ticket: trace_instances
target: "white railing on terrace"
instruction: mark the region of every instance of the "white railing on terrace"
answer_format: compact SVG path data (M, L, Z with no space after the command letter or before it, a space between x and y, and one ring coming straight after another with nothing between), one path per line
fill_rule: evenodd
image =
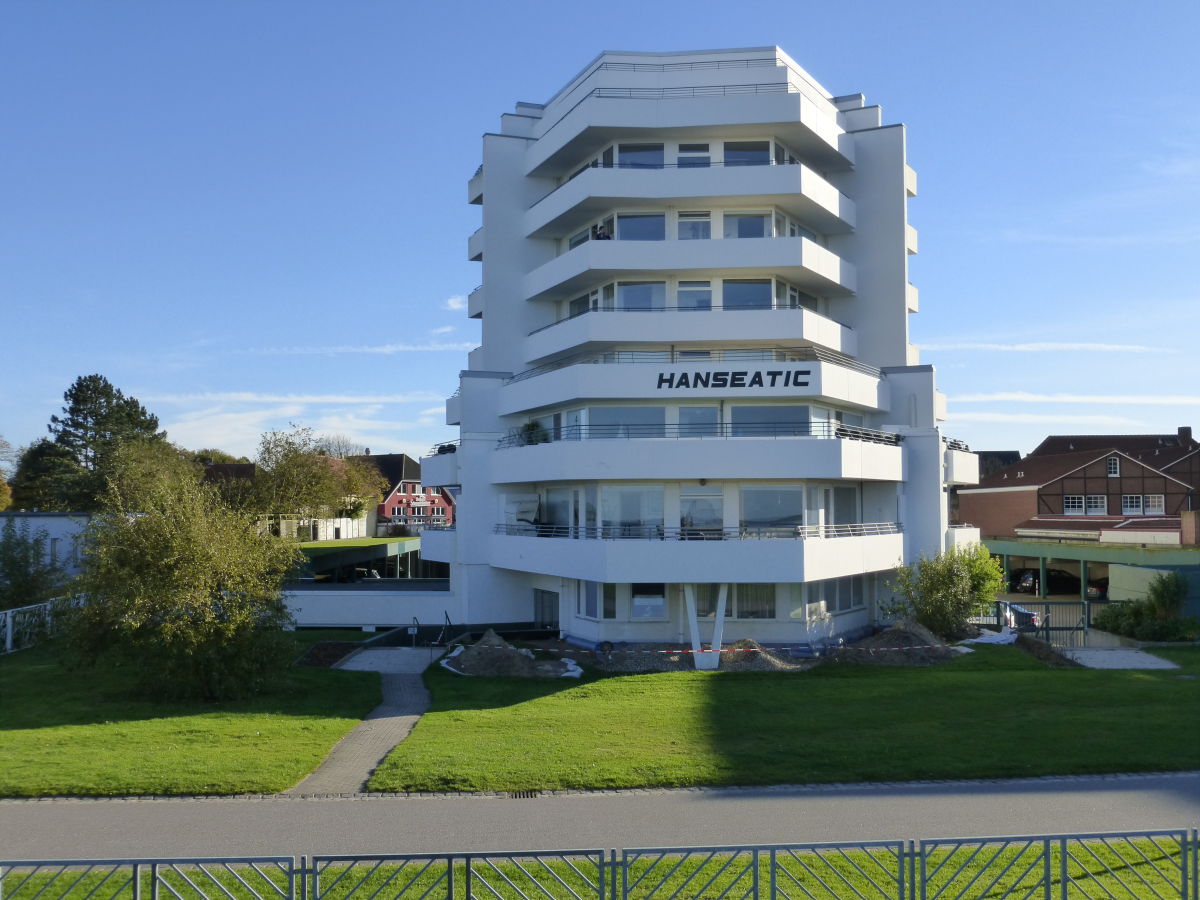
M666 350L608 351L578 354L524 371L505 380L507 384L581 364L680 364L701 365L714 362L826 362L879 378L882 371L843 354L817 347L796 347L792 348L758 349L734 348L707 350L672 349ZM697 353L707 354L700 357Z
M0 653L8 653L33 646L50 633L52 626L52 600L42 603L0 611Z
M702 307L679 307L631 308L609 308L597 307L572 314L529 332L530 336L593 313L674 313L695 314L715 311L720 312L795 312L808 309L801 306L743 306L716 304ZM846 327L822 314L811 310L807 311L842 327Z
M896 534L902 533L901 523L893 522L858 523L821 525L739 526L706 528L696 527L672 527L644 524L629 524L598 526L582 526L529 523L496 524L494 531L498 535L551 538L598 540L649 540L712 541L776 539L814 539Z
M611 424L605 425L573 425L541 430L517 431L497 441L497 449L501 449L562 441L618 439L793 438L847 439L898 446L902 438L899 434L833 422L817 422L797 423L779 422L775 423L717 423L698 425Z

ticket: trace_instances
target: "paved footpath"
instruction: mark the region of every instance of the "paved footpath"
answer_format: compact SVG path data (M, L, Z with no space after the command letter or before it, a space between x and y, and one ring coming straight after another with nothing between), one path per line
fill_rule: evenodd
M18 859L277 854L366 853L607 848L879 839L1136 830L1200 826L1200 772L1178 774L1056 778L1000 781L748 789L666 790L550 794L522 800L496 795L357 796L317 798L287 797L203 799L0 801L0 858Z

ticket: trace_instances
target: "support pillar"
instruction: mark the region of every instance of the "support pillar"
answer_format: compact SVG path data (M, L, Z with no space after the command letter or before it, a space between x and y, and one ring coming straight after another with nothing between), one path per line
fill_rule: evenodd
M1047 590L1047 561L1045 557L1039 557L1039 568L1038 591L1038 595L1041 599L1045 599L1048 595Z
M1088 560L1080 560L1080 579L1081 583L1080 590L1080 602L1086 604L1088 599L1088 595L1087 591L1089 578L1089 571Z

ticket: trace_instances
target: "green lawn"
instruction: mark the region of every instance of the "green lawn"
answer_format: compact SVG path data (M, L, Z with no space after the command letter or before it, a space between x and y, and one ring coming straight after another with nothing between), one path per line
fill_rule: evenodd
M215 794L273 792L292 787L321 762L332 746L380 701L379 677L374 673L292 668L276 692L248 700L215 704L129 699L129 681L120 669L102 668L71 671L61 667L49 648L38 648L0 657L0 796L187 794ZM296 632L297 653L317 640L351 640L369 636L355 631L324 630Z
M983 647L951 663L931 668L860 667L831 663L802 674L752 673L681 673L587 678L582 682L463 678L434 667L426 674L434 705L369 782L372 790L496 790L849 782L1200 769L1200 679L1179 677L1200 675L1200 647L1160 652L1185 667L1176 671L1121 671L1049 668L1013 647Z

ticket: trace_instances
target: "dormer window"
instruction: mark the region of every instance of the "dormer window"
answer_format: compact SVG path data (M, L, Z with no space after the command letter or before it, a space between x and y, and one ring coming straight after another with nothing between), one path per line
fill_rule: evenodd
M1118 457L1112 457L1107 460L1107 477L1120 477L1120 462Z

